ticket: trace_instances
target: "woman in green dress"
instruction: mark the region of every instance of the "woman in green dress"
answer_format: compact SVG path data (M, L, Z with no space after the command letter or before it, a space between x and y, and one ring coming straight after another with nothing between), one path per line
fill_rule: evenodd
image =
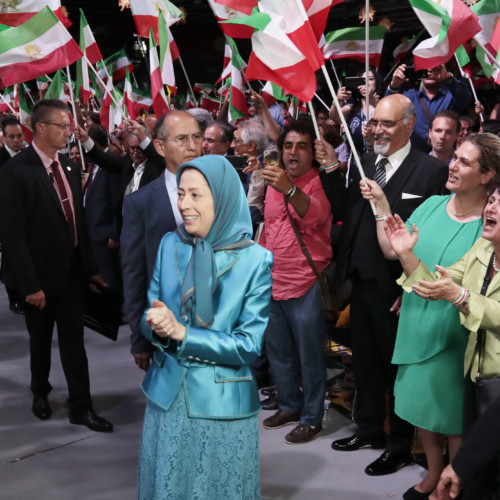
M403 495L405 499L426 499L435 488L444 467L442 452L444 434L448 437L450 457L453 458L461 443L464 387L463 362L467 339L467 332L461 325L455 308L447 302L429 302L413 294L404 294L401 306L401 311L395 348L392 362L399 365L395 388L395 410L397 414L417 427L424 447L429 467L427 476ZM415 255L431 269L437 264L444 267L451 265L470 249L482 232L482 211L487 199L487 193L500 169L500 139L490 134L478 134L469 137L456 152L450 164L447 187L453 194L445 196L434 196L424 202L411 216L406 223L409 230L415 225L419 230L419 240L415 248ZM382 190L374 181L367 180L368 188L361 183L361 189L365 198L374 200L379 216L389 215L390 209ZM379 241L386 258L397 259L384 230L384 219L376 222Z

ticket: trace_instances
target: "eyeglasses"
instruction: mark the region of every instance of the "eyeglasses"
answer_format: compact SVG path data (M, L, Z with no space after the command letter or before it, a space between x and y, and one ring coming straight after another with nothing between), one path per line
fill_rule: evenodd
M197 134L187 135L181 135L173 139L165 139L163 140L170 141L168 140L175 142L178 146L185 147L189 144L191 140L196 144L202 143L203 139L203 135L199 133L195 133Z
M389 120L382 120L380 121L372 119L368 121L368 123L371 127L375 128L380 125L381 129L385 130L393 128L396 124L404 119L404 117L400 119L395 121Z
M50 122L40 122L42 123L55 126L65 131L73 132L74 130L75 129L73 124L65 124Z
M241 139L235 139L237 138L233 139L233 142L236 144L244 143L245 142Z

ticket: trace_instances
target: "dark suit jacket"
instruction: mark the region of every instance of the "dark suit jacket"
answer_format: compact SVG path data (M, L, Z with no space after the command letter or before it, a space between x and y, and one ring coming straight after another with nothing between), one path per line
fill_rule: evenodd
M0 170L0 236L7 263L3 276L5 284L15 289L23 296L43 290L47 298L58 298L63 292L67 285L74 248L69 238L67 224L62 207L53 183L49 178L42 162L33 147L29 146L5 164ZM60 154L59 159L71 189L74 201L76 228L78 240L78 249L85 275L89 276L96 271L91 259L84 228L80 168L65 155Z
M0 148L0 166L1 166L9 160L11 159L10 153L9 153L5 147L1 147L3 148Z
M174 231L177 227L165 183L165 178L162 174L157 179L138 191L125 197L123 208L123 223L120 241L122 256L122 268L125 302L128 320L132 329L131 340L131 352L135 354L149 352L153 350L149 342L143 337L140 326L140 320L148 304L147 293L151 279L156 259L157 251L162 238L167 232Z
M339 206L337 210L341 212L344 207L342 231L339 245L337 269L335 283L338 288L354 271L362 280L375 279L380 291L386 297L389 308L400 293L400 288L395 282L402 271L399 261L390 261L385 259L378 243L375 219L369 203L362 198L359 186L359 174L356 168L354 180L347 190L345 207ZM448 167L438 160L412 147L408 155L395 173L389 180L384 188L393 214L399 214L404 221L424 201L430 196L447 192L445 186L448 175ZM374 178L376 154L372 153L363 156L362 163L365 174L370 179Z

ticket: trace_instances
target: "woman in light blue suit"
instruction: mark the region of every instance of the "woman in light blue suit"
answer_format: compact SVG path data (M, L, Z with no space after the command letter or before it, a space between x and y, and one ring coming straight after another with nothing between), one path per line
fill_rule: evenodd
M156 347L154 358L142 386L148 400L142 438L138 480L140 500L167 499L172 500L229 498L254 500L259 498L258 412L260 407L256 383L249 367L260 352L264 332L268 321L271 286L272 254L251 241L251 221L245 195L237 174L231 164L223 156L209 155L181 165L177 173L179 199L178 204L184 223L176 232L167 234L161 243L149 292L150 309L145 312L142 322L143 333Z

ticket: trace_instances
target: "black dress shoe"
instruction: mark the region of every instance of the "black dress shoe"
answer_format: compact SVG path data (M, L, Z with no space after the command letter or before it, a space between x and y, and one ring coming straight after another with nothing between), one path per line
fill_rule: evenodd
M386 450L380 457L365 468L365 473L372 476L378 476L390 474L411 463L411 455L400 455Z
M277 394L274 390L267 398L261 401L261 405L264 410L277 410L278 408Z
M17 314L24 314L24 306L19 302L11 302L9 306L10 311L11 311Z
M84 425L91 430L98 432L113 432L113 425L108 421L103 418L98 416L93 410L88 410L83 412L75 414L71 414L69 419L72 424L80 425Z
M375 438L367 438L359 437L356 433L355 435L345 438L334 441L331 445L332 449L339 451L354 451L363 448L370 447L376 449L381 449L385 448L386 444L385 437Z
M276 392L276 387L275 385L271 385L264 388L260 389L261 394L264 396L269 396Z
M33 397L32 411L34 415L38 418L42 420L46 420L50 418L52 411L48 401L47 395L43 394L35 394Z
M429 496L432 492L424 493L417 491L414 486L410 488L403 494L403 499L406 500L428 500Z

